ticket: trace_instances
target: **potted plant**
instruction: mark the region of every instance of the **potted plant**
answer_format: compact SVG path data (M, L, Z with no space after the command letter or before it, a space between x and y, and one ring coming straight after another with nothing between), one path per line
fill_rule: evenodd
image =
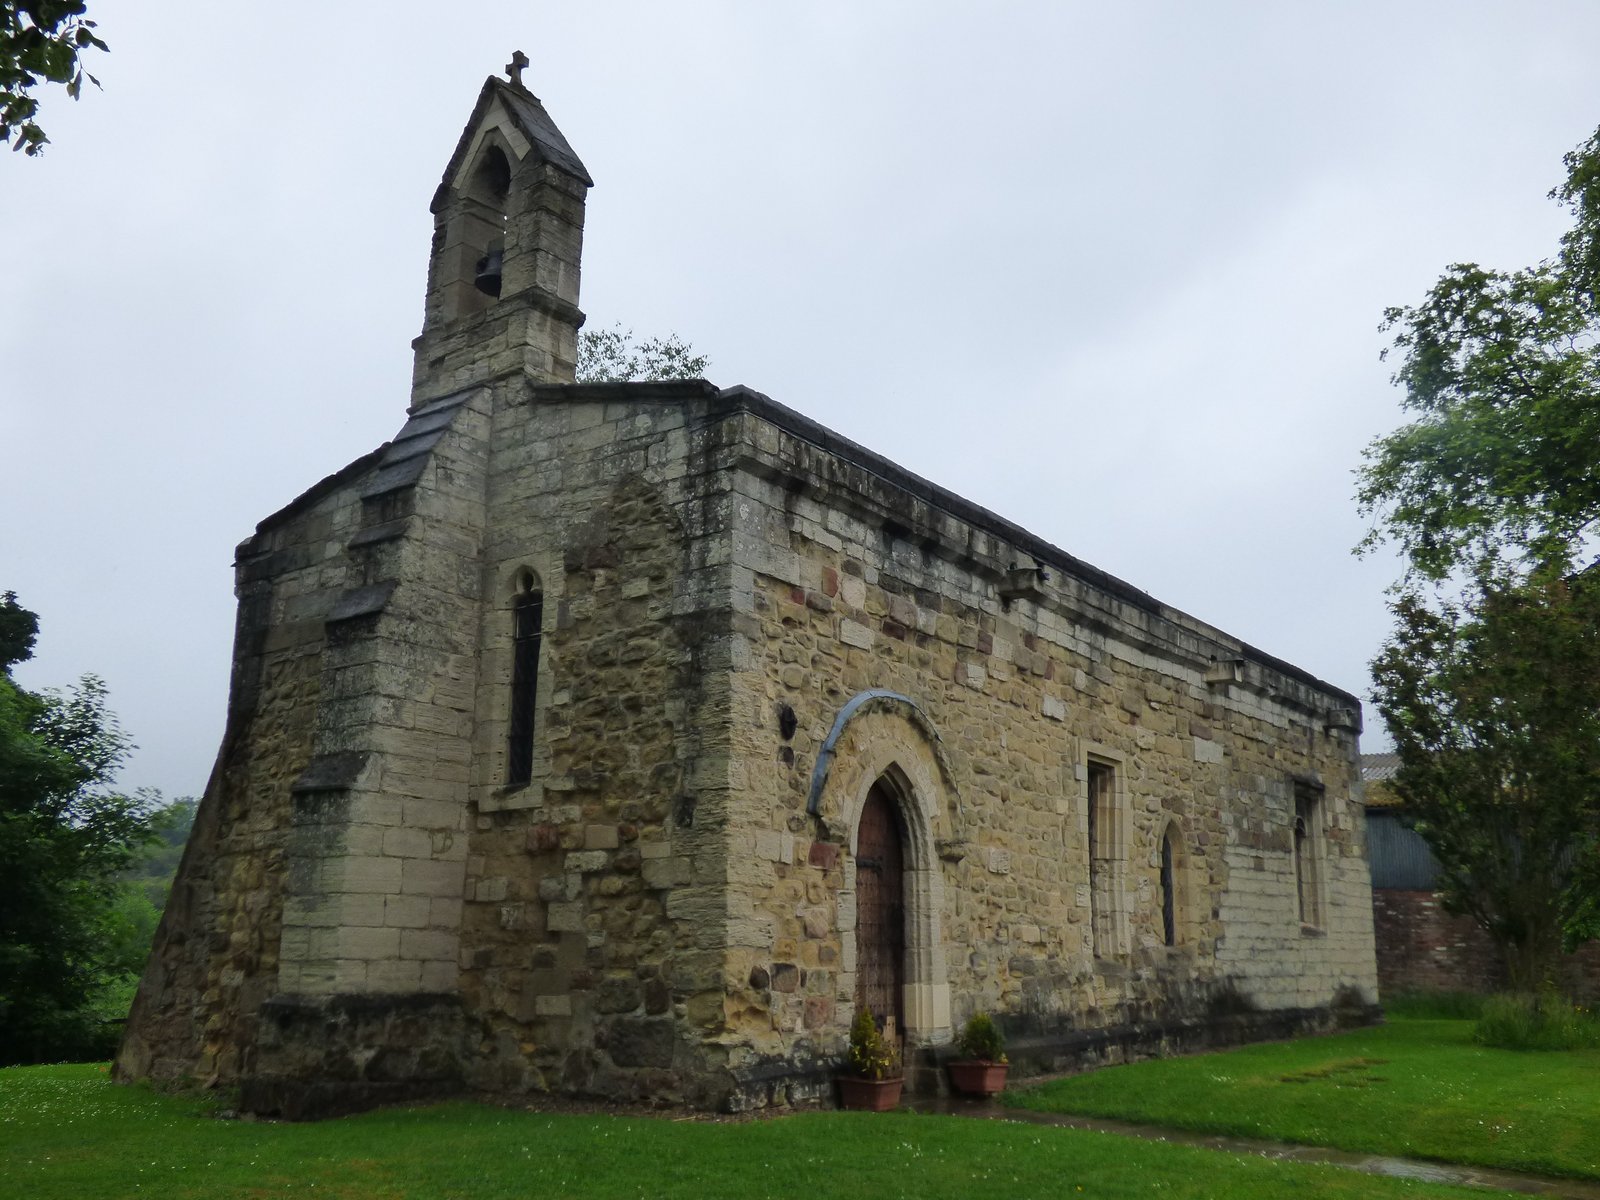
M952 1085L960 1093L990 1097L1004 1089L1008 1070L1008 1059L1004 1049L1004 1037L990 1015L981 1011L973 1014L965 1024L957 1041L958 1050L962 1057L947 1064Z
M873 1111L888 1111L898 1105L903 1085L898 1047L893 1037L886 1038L879 1030L869 1009L863 1007L856 1015L850 1030L848 1061L849 1073L838 1077L841 1106L846 1109Z

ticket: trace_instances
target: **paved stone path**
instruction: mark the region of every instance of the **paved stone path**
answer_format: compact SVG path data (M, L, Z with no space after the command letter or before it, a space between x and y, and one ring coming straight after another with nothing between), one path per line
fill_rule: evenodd
M966 1100L956 1096L909 1099L904 1107L925 1112L1081 1129L1288 1161L1328 1165L1369 1174L1488 1189L1562 1200L1600 1200L1600 1184L1457 1164L1431 1162L1329 1148L1208 1134L1111 1120L1008 1108L993 1101Z

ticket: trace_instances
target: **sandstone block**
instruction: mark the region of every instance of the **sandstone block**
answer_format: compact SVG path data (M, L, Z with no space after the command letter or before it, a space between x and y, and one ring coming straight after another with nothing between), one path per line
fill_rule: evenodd
M840 848L836 843L814 842L809 845L807 860L810 865L828 870L835 866L838 860Z
M581 902L568 902L564 903L552 903L547 906L546 928L551 932L582 932L585 927L583 906Z
M868 626L852 620L845 619L840 621L839 632L839 640L846 645L863 649L871 649L874 643L874 636L872 631Z
M439 994L447 994L455 991L459 984L459 970L455 962L447 961L426 961L419 964L421 969L418 990L426 993Z
M398 927L425 927L431 923L431 907L433 902L428 897L412 895L396 895L384 897L384 925Z
M616 825L587 825L584 829L584 848L590 850L601 850L616 849L621 843Z
M432 856L433 850L432 840L429 831L423 829L403 828L390 828L383 835L383 853L388 856L399 857L427 858Z
M422 980L422 966L420 962L395 959L369 962L366 978L367 985L372 991L389 992L412 992L421 990Z
M387 893L400 890L402 881L402 859L372 856L349 856L326 860L323 877L327 891L359 893Z
M691 862L688 858L680 856L669 858L646 858L641 865L643 879L647 887L659 889L680 887L689 884L693 877Z
M534 1012L541 1017L570 1017L572 1013L572 1003L569 995L543 995L535 998L534 1005Z
M398 951L400 957L408 959L446 961L454 961L459 941L453 933L439 930L408 930L400 931Z
M330 932L334 934L332 956L341 959L393 959L399 951L401 930L387 927L346 927Z
M403 865L400 890L404 893L455 898L461 898L464 885L463 863L426 859L407 859L403 860L386 860L394 863L397 867Z

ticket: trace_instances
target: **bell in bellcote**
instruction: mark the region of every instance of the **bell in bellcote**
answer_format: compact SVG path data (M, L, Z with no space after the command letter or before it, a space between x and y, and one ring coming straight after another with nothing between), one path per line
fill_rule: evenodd
M485 254L476 262L474 284L479 291L496 298L500 296L502 283L503 243L496 241L489 246Z

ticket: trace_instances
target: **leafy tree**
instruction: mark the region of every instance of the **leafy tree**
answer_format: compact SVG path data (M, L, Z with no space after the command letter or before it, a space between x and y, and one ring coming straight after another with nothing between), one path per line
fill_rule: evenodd
M1395 631L1373 665L1378 707L1401 755L1394 788L1442 865L1442 890L1450 906L1473 917L1502 948L1514 986L1530 989L1549 980L1564 939L1568 948L1600 930L1600 647L1600 568L1582 565L1593 552L1600 512L1600 140L1600 131L1566 157L1567 181L1551 193L1575 218L1553 258L1509 273L1469 263L1450 266L1420 305L1387 309L1383 328L1392 335L1409 423L1372 443L1358 472L1358 503L1374 523L1358 553L1390 541L1402 551L1406 571L1394 590Z
M1403 404L1417 419L1371 444L1358 475L1358 502L1375 522L1361 549L1393 540L1405 555L1409 580L1435 581L1490 565L1516 564L1525 574L1541 567L1560 573L1571 570L1600 517L1600 139L1600 132L1565 157L1567 181L1550 194L1569 208L1575 220L1554 258L1525 269L1502 273L1470 263L1451 265L1420 305L1387 309L1384 325L1400 358L1395 381L1406 389Z
M0 888L0 1064L103 1056L115 1038L105 1023L108 994L120 987L148 949L130 946L130 915L124 909L128 890L119 877L151 837L150 814L159 799L152 793L123 796L109 786L131 746L105 705L104 683L90 675L66 693L33 694L15 685L10 668L30 656L38 621L8 592L0 600Z
M94 32L97 23L84 17L86 5L75 0L0 0L0 143L11 141L13 150L21 150L31 156L39 154L48 140L35 118L40 104L31 90L41 82L63 83L70 98L78 99L85 79L99 88L99 81L83 69L81 55L91 48L106 50L107 46Z
M693 348L675 334L635 342L633 331L624 329L620 324L604 330L580 332L576 375L579 382L589 383L702 378L710 362L706 356L693 354Z
M1380 713L1395 740L1402 764L1392 784L1406 814L1441 862L1439 889L1449 910L1473 917L1500 948L1513 990L1534 991L1555 982L1565 932L1568 944L1588 938L1594 905L1596 804L1600 791L1600 575L1535 583L1491 584L1462 602L1430 605L1413 591L1396 602L1397 630L1373 664Z

